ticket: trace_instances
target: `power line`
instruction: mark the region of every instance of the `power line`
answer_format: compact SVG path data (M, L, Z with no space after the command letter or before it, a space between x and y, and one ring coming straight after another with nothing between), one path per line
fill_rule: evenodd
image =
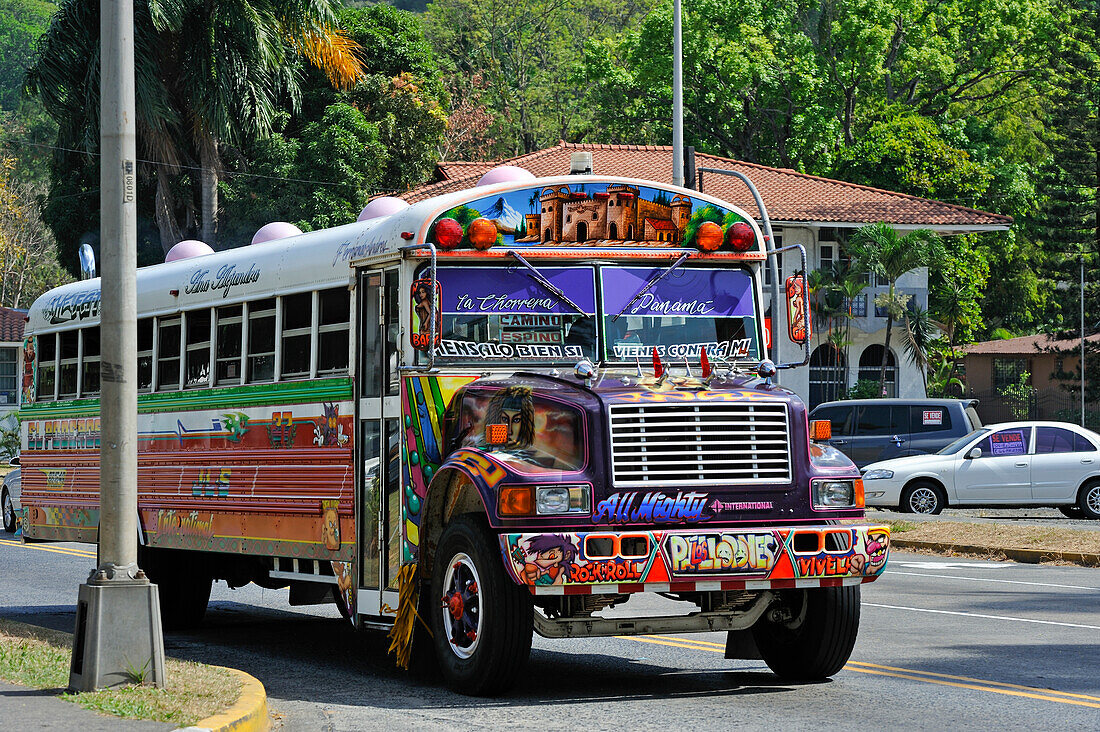
M333 186L344 186L348 183L321 181L310 179L293 178L225 170L222 175L256 178L281 181ZM22 143L30 146L59 151L63 151L97 157L101 156L101 153L65 147L32 142L24 139ZM200 166L193 166L181 164L172 164L161 161L138 159L136 162L159 166L164 166L202 172L207 169ZM370 187L366 189L371 193L393 193L393 190Z

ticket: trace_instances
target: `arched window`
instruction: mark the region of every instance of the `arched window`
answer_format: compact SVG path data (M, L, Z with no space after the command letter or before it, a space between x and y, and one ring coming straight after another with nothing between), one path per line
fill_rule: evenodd
M845 382L845 365L843 353L831 344L823 344L812 352L809 364L809 407L812 408L823 402L836 400L844 396L846 392Z
M609 224L609 240L618 240L618 230L617 225L614 221Z
M884 348L882 344L873 344L864 349L860 356L858 374L858 379L870 381L878 384L880 378ZM897 397L897 370L896 360L892 351L887 352L885 379L885 393L881 396L892 397Z

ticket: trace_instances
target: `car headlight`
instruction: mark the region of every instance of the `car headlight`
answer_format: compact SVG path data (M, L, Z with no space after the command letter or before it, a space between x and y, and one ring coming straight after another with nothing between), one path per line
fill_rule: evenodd
M566 514L573 513L590 513L590 494L588 486L553 486L536 488L536 512L540 515Z
M872 469L863 474L863 478L866 482L868 480L887 479L891 479L895 476L893 470L881 469Z
M812 490L814 508L850 508L864 505L863 482L859 479L854 480L816 480L812 482Z

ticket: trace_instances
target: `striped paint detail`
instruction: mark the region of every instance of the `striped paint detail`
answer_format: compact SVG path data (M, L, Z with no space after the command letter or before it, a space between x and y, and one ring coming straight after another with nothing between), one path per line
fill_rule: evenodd
M857 585L874 581L878 576L862 577L813 578L807 579L743 580L732 580L680 581L668 583L640 583L593 585L566 585L528 586L532 594L542 596L621 594L628 594L640 592L696 592L719 591L754 591L779 589L832 587Z
M138 394L138 413L148 413L210 409L223 410L244 407L257 407L301 403L350 401L353 395L351 378L344 377L306 381L293 381L220 388L191 389L179 391ZM72 418L99 415L99 399L80 399L65 401L36 403L22 407L19 411L20 420L60 418Z

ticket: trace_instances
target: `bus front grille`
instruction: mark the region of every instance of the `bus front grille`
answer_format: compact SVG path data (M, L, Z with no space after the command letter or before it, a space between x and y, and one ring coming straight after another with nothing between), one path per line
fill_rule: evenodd
M612 450L612 475L615 486L640 486L662 484L775 484L791 482L788 418L787 406L782 403L751 403L737 402L701 403L681 402L669 404L615 404L610 406L610 434Z

